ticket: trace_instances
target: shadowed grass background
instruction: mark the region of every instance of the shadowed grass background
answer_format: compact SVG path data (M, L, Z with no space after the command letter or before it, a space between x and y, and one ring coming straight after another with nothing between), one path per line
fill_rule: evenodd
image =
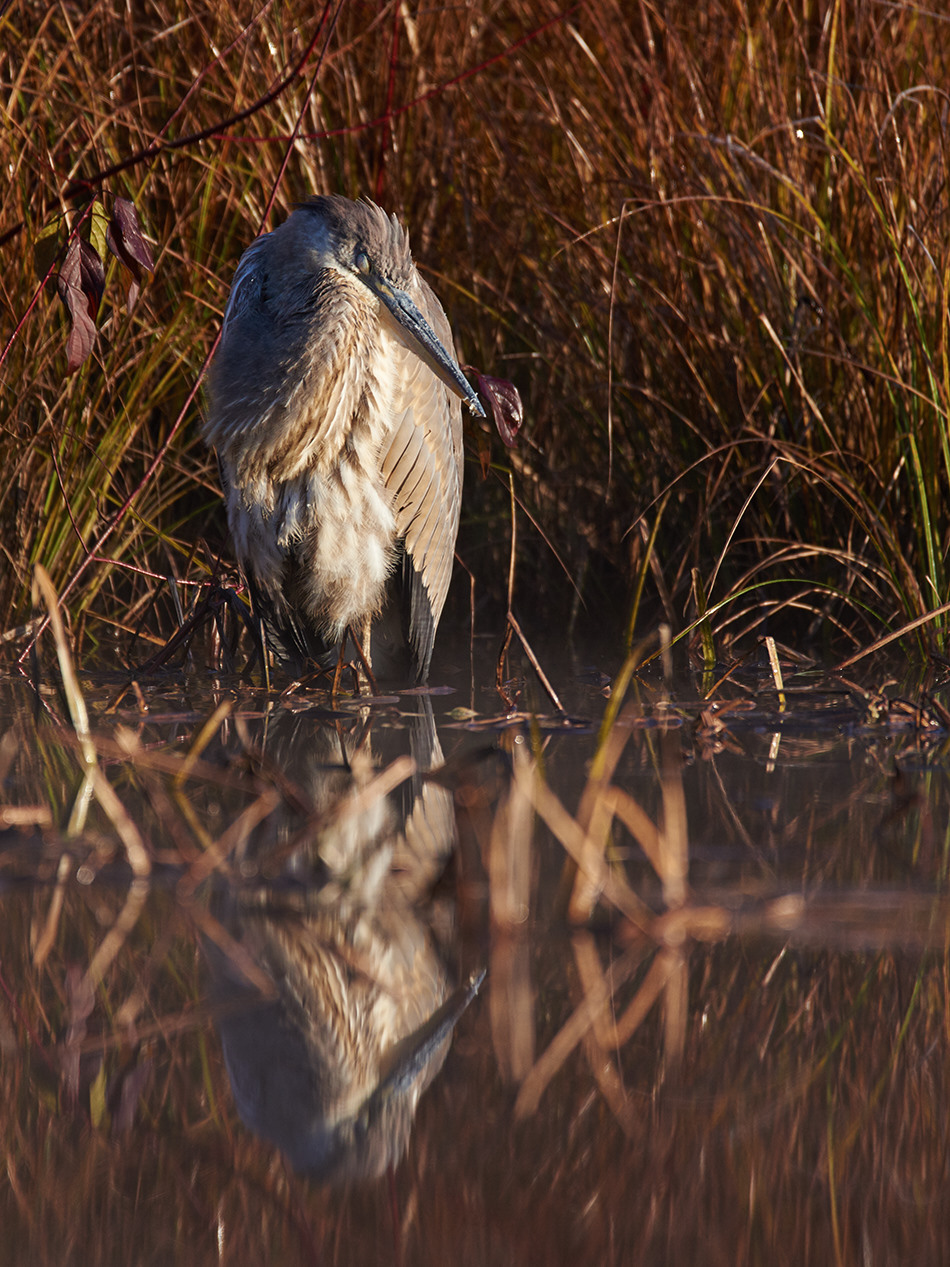
M950 22L907 4L803 2L544 3L415 8L404 4L121 4L10 5L0 19L2 305L5 354L1 395L0 594L8 630L29 619L31 566L43 562L61 594L81 655L101 651L117 628L164 640L200 592L160 578L205 582L225 539L213 464L198 438L199 399L186 403L217 333L235 261L261 225L272 228L295 199L323 190L374 197L409 223L415 256L448 309L463 360L516 382L526 402L526 438L510 456L495 439L493 478L482 484L471 467L460 547L485 599L504 591L510 464L519 496L563 563L526 526L518 538L532 559L532 596L553 619L575 602L567 571L585 600L580 619L638 637L659 614L681 629L700 593L721 641L776 622L800 641L844 631L849 650L936 610L914 635L923 649L945 648L947 438L948 102ZM153 244L157 270L129 315L121 268L110 267L94 356L72 377L65 376L65 311L50 288L37 296L36 257L49 267L51 228L62 244L92 195L130 197Z

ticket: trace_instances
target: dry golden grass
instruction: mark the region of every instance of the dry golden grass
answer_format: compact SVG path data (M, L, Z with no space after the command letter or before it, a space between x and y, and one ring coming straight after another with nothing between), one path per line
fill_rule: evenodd
M98 5L9 6L0 20L4 185L0 197L5 329L0 450L8 475L0 494L6 629L29 619L32 565L43 563L62 596L76 643L90 652L132 628L163 638L178 624L224 548L213 465L197 438L198 380L216 335L232 269L244 245L301 195L330 189L379 199L409 222L416 254L448 306L464 359L516 381L527 404L526 439L509 459L495 442L496 473L515 468L518 492L599 618L633 631L660 610L680 630L700 576L717 639L740 638L771 615L805 638L841 639L854 650L916 618L919 645L941 649L946 625L947 481L947 130L945 105L950 35L941 15L907 5L760 4L732 0L655 5L596 0L565 10L545 1L411 10L406 6L187 5L164 0L130 9L110 0ZM65 322L54 294L39 290L33 251L52 268L50 229L62 247L94 195L108 215L117 194L133 200L152 243L157 268L130 315L123 304L127 273L110 266L94 355L75 376L65 377ZM485 592L499 592L506 482L470 480L461 548ZM550 567L532 568L532 594L558 613L573 597L552 552ZM522 549L547 552L527 529Z

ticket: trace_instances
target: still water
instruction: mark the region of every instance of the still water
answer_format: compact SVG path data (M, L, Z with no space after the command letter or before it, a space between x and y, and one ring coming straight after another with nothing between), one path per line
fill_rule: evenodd
M606 661L551 672L563 713L515 665L503 707L490 669L446 671L433 692L333 699L316 686L270 695L235 678L82 679L95 757L77 739L58 679L0 683L0 1219L0 1263L939 1263L950 1261L948 1093L948 740L940 690L885 698L832 675L787 669L783 695L753 666L719 686L711 706L697 678L670 689L645 669L602 729L619 665Z

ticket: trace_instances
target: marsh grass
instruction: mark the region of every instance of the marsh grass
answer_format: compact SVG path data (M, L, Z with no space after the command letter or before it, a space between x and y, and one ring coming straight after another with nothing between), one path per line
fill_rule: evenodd
M232 270L243 247L298 197L320 189L375 196L409 222L416 255L448 308L464 360L516 381L528 406L525 438L510 456L494 441L494 478L482 484L471 469L460 548L484 598L502 594L510 469L530 519L519 539L532 565L532 594L553 616L575 600L555 551L585 600L581 617L639 638L659 615L680 632L701 578L718 655L768 621L796 640L854 652L908 626L907 645L941 651L947 628L948 331L947 98L950 35L943 17L906 5L760 5L737 0L631 6L603 0L564 11L549 2L412 12L404 6L184 6L161 0L146 8L49 6L36 24L23 6L5 9L0 74L7 116L0 140L4 331L0 597L7 631L28 626L32 566L47 567L82 655L112 655L130 627L168 638L227 551L213 465L198 439L199 379L216 336ZM75 228L94 194L107 215L117 194L132 200L151 240L157 269L128 314L122 266L109 264L94 356L66 377L64 313L33 267Z

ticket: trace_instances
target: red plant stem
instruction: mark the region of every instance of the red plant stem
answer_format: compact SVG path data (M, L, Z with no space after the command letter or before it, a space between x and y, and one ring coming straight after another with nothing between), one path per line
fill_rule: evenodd
M161 574L127 562L102 555L94 555L91 561L97 563L101 563L117 569L122 569L151 580L166 582L170 577L166 574ZM211 584L211 580L190 580L175 576L174 581L176 585L199 589Z

